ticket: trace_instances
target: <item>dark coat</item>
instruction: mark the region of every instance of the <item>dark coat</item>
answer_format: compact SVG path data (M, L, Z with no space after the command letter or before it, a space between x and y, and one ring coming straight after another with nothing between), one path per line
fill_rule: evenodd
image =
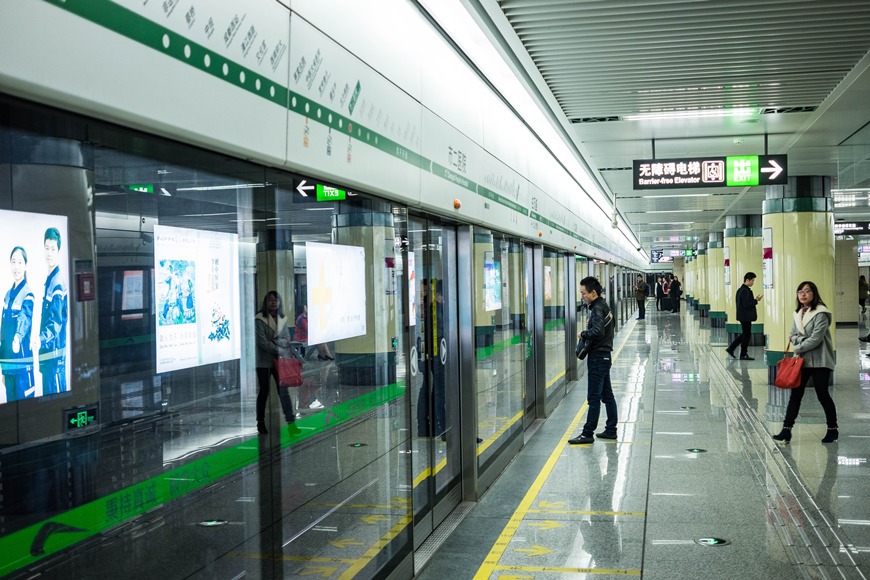
M589 352L605 352L609 353L613 350L614 332L614 326L610 308L604 298L599 296L589 307L589 316L586 330L581 332L581 338L592 343Z
M757 320L757 303L751 289L743 283L736 293L736 317L739 322L752 322Z

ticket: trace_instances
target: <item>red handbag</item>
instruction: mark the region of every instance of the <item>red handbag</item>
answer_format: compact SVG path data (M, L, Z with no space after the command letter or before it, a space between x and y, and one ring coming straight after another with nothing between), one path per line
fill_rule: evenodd
M796 355L788 356L790 345L790 340L785 355L777 364L777 371L775 381L775 386L782 389L792 389L800 386L801 380L801 370L804 360L803 358Z
M279 387L297 387L303 385L302 372L302 361L292 358L277 358L274 362L275 369L277 377L277 382Z

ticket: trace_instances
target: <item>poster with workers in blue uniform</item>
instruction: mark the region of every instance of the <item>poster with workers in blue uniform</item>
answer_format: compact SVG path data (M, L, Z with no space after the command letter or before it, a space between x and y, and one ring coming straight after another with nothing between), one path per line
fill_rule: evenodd
M0 210L0 227L4 233L0 246L0 294L3 298L0 328L0 404L65 392L71 389L69 352L69 255L67 218L63 216ZM4 266L1 260L8 260Z

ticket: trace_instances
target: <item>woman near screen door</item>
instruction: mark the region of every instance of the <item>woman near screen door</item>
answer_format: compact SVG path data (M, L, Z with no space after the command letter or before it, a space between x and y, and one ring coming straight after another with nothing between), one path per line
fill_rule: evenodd
M280 357L281 351L290 347L290 337L287 325L287 319L284 315L282 299L277 291L270 291L264 297L262 306L255 318L256 340L256 373L259 387L256 405L257 433L264 434L268 433L265 423L265 410L269 395L270 377L274 377L279 398L286 421L292 425L296 418L293 409L292 400L287 388L279 388L275 360Z
M5 386L7 402L35 396L33 369L33 356L31 344L31 332L34 300L34 296L28 285L26 277L27 254L23 247L15 246L10 255L10 264L13 281L12 287L5 295L0 326L0 366Z

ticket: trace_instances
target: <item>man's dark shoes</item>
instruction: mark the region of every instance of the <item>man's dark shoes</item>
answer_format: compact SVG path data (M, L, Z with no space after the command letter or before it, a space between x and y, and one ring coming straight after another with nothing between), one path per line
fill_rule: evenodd
M568 443L572 445L589 444L594 443L594 437L590 434L582 434L583 433L574 438L569 440Z
M726 351L728 355L732 358L736 358L735 351L729 348L726 348Z
M867 334L869 335L863 337L859 337L859 341L867 343L870 342L870 334Z
M609 432L605 431L597 434L595 436L601 439L612 440L616 440L618 435L614 432Z
M741 355L740 358L740 360L754 361L755 360L754 358L749 356L750 355Z
M838 437L838 428L828 428L825 437L820 441L823 443L832 443L837 441Z

